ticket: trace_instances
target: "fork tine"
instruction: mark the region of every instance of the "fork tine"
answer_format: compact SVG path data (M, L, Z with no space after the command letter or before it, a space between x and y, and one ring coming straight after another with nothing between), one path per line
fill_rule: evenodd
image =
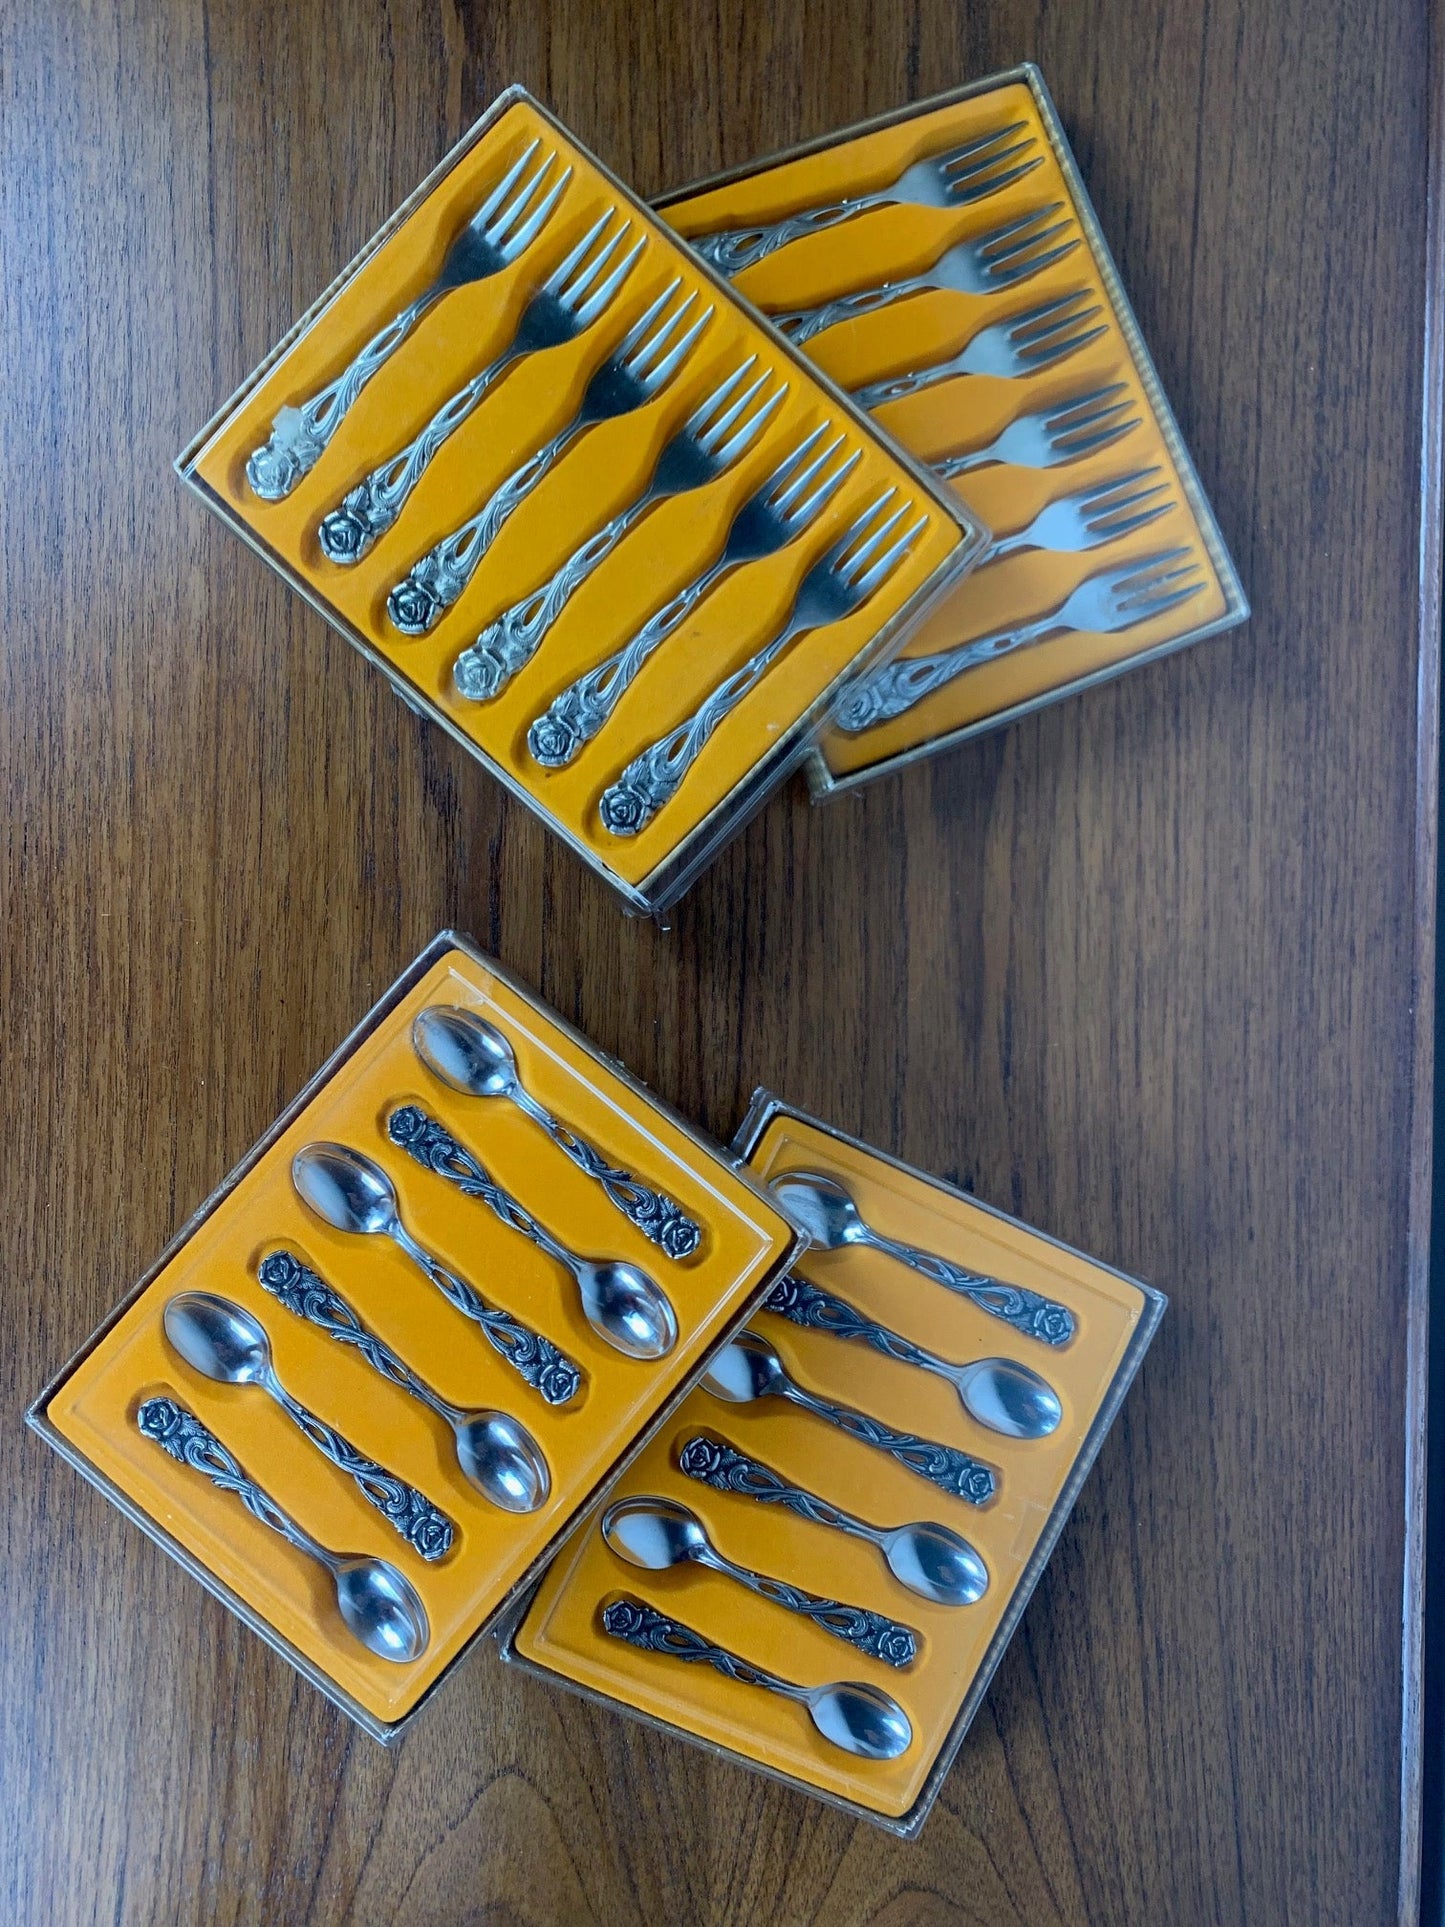
M1106 333L1108 325L1102 324L1094 328L1061 340L1048 340L1031 344L1023 350L1030 372L1037 372L1057 363Z
M733 372L707 396L695 411L688 424L689 429L696 434L704 447L710 449L727 429L749 399L767 380L767 370L762 374L745 395L736 399L725 413L719 416L717 412L729 398L755 365L758 356L754 354L745 358Z
M700 334L713 317L715 310L711 305L697 319L672 348L662 361L648 372L647 379L656 389L668 382L686 357Z
M816 518L821 509L833 498L861 459L862 449L855 451L805 499L787 510L785 518L791 528L800 529Z
M937 156L936 161L940 169L950 169L978 156L998 142L1025 130L1024 121L1016 121L994 131L975 138Z
M653 332L635 348L628 358L629 371L639 380L644 376L667 345L675 331L685 319L696 298L696 294L689 294L676 308L666 315Z
M1106 499L1163 471L1157 464L1100 483L1080 493L1077 499L1081 507L1103 506ZM1158 492L1166 484L1158 484L1153 488L1112 504L1117 508L1129 507L1149 494Z
M681 277L677 277L655 299L625 334L616 351L619 359L624 359L641 341L647 330L681 284Z
M1154 600L1150 603L1139 605L1131 611L1135 623L1153 619L1203 591L1206 585L1201 581Z
M1068 255L1080 244L1076 237L1038 257L1022 253L995 262L988 267L989 279L997 286L1006 286L1017 280L1037 274Z
M997 193L1030 174L1043 164L1043 156L1036 156L1000 174L980 173L961 176L948 183L947 191L951 201L960 205Z
M790 477L787 487L773 497L773 506L780 511L786 511L791 503L843 445L846 439L845 434L840 433L800 472ZM774 480L780 482L786 469L802 459L832 425L826 420L807 438L794 455L775 472Z
M1126 404L1115 402L1094 414L1071 421L1068 418L1077 416L1079 411L1105 401L1107 397L1123 393L1127 384L1118 381L1076 397L1061 404L1051 413L1046 415L1044 425L1048 429L1089 426L1103 414Z
M1188 546L1180 546L1121 564L1110 573L1109 590L1120 600L1126 602L1151 594L1166 582L1197 569L1198 564L1190 559L1182 568L1168 570L1167 565L1180 563L1181 559L1190 557Z
M717 453L717 460L722 464L730 463L749 445L756 439L786 397L787 389L786 385L774 392L752 416L745 420L732 436Z
M854 547L840 564L839 571L850 583L856 580L882 543L913 506L911 502L904 501L858 545ZM890 489L889 496L896 492Z
M1070 293L1051 300L1007 318L1011 340L1019 341L1032 330L1055 317L1062 317L1060 313L1088 295L1086 290L1076 290Z
M626 232L630 224L624 223L622 229L615 233L599 252L598 263L585 266L573 281L571 277L611 218L611 210L607 210L587 231L547 278L546 286L554 292L584 293L596 271L596 265L602 264Z
M1052 203L1040 208L1029 211L979 237L974 244L982 254L991 254L994 250L1032 226L1037 222L1061 211L1063 203ZM1057 224L1050 232L1055 232L1069 224L1065 221ZM1015 248L1005 250L1005 254L1014 252L1021 243L1016 243Z
M1072 224L1068 219L1051 225L1038 233L1020 236L1000 252L985 249L986 262L997 265L1016 260L1020 256L1030 254L1057 235L1066 233ZM1054 250L1049 259L1056 258L1077 244L1077 238Z
M480 224L484 227L495 210L502 202L540 145L540 135L528 144L474 213L468 225L474 227Z
M951 173L962 165L966 158L972 162L967 171L968 177L983 173L1029 151L1035 145L1031 135L995 152L985 152L985 148L994 148L1011 130L1005 130L1000 134L982 142L975 142L968 148L958 150L941 160L940 167L946 173Z
M1142 417L1136 416L1125 422L1106 425L1091 434L1079 437L1073 430L1055 438L1055 447L1076 459L1088 453L1096 451L1111 444L1140 425Z
M489 222L485 231L487 239L497 246L503 243L541 184L545 181L556 159L555 152L549 152Z
M646 236L640 236L634 245L613 270L604 282L592 292L579 311L579 318L588 324L608 306L623 281L627 278L646 245Z
M928 525L928 518L926 513L888 549L854 585L860 595L870 595L892 572L899 561Z
M548 219L571 177L572 170L569 165L553 184L544 199L540 202L520 229L506 238L505 244L514 258L526 249Z
M1138 599L1164 592L1169 584L1182 581L1199 573L1199 564L1194 560L1178 568L1157 574L1146 584L1132 587L1120 599L1130 603Z
M1172 500L1144 510L1119 522L1106 516L1092 525L1092 533L1106 533L1111 540L1120 539L1155 521L1173 510L1175 505Z

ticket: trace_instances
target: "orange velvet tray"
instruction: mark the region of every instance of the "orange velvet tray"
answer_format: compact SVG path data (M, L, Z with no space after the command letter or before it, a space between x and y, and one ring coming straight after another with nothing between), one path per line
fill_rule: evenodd
M675 898L747 812L801 759L845 679L891 651L973 559L983 532L955 496L890 444L804 357L779 338L521 88L500 99L179 459L181 476L383 671L411 703L443 724L637 909L656 913ZM720 555L736 512L816 430L837 447L818 481L853 463L833 495L791 543L728 574L661 643L572 762L544 766L529 745L529 729L576 680L611 656ZM601 798L636 758L683 723L781 628L805 572L887 494L914 541L865 601L801 634L712 730L679 787L634 834L604 824ZM424 634L399 629L387 598L576 415L593 376L657 303L639 345L691 303L666 345L709 316L675 373L648 401L575 437L502 523L465 585ZM728 434L758 419L755 435L720 476L662 499L559 601L528 658L485 700L459 693L454 665L507 612L529 607L563 564L642 494L669 439L742 368L727 404L760 383ZM435 278L457 235L520 164L502 207L536 178L530 213L566 178L546 220L519 258L432 301L340 413L313 465L277 499L262 499L247 467L279 422L295 443L297 417ZM570 274L579 276L616 239L585 293L630 259L626 274L579 336L527 353L439 432L440 411L512 344L528 301L601 222ZM332 560L319 539L325 519L364 484L410 448L426 430L400 510L358 560Z
M506 1644L508 1655L907 1834L918 1830L1164 1308L1161 1294L760 1094L738 1141L759 1179L805 1169L842 1179L866 1220L880 1231L1055 1300L1075 1315L1075 1335L1062 1347L1035 1340L899 1263L867 1249L807 1250L791 1269L914 1342L958 1363L989 1356L1018 1360L1044 1375L1060 1397L1063 1420L1049 1437L1018 1442L985 1429L966 1413L949 1382L831 1331L802 1327L767 1309L751 1319L801 1385L903 1431L966 1450L996 1471L996 1495L981 1507L930 1485L886 1454L778 1398L733 1406L700 1387L688 1396L556 1559ZM988 1591L970 1606L933 1605L898 1584L873 1546L736 1491L716 1490L679 1469L681 1449L697 1436L727 1444L815 1495L879 1526L934 1520L965 1536L989 1569ZM690 1564L662 1572L640 1571L608 1548L598 1528L606 1504L643 1493L684 1503L702 1519L714 1545L737 1563L822 1596L883 1614L917 1634L918 1656L902 1671L727 1578ZM599 1614L622 1594L641 1600L743 1658L805 1686L856 1679L883 1688L905 1709L913 1743L894 1761L859 1761L820 1738L802 1707L758 1688L606 1636Z
M1008 176L1003 187L957 206L878 205L790 242L735 272L732 285L771 316L809 310L838 296L923 274L950 248L1040 215L1035 231L1056 226L1035 253L1067 249L1036 273L982 293L929 290L842 320L807 339L804 352L849 392L946 361L987 327L1075 297L1054 340L1081 344L1045 368L1010 376L967 372L875 406L874 421L926 465L982 452L1021 417L1062 417L1060 435L1126 431L1060 466L1034 467L1006 458L966 469L951 485L999 541L1025 530L1049 503L1120 482L1118 501L1149 488L1138 512L1168 505L1166 514L1086 552L1020 548L980 565L908 639L900 659L932 658L987 637L1006 636L1060 608L1078 585L1100 570L1180 550L1165 567L1188 571L1169 585L1195 589L1188 599L1115 633L1056 632L968 667L899 714L852 731L833 727L809 763L817 793L852 786L1246 618L1246 600L1157 377L1041 75L1029 65L664 198L658 205L678 232L697 245L807 209L884 191L914 162L953 154L978 187Z
M423 955L33 1410L39 1429L130 1514L377 1737L388 1738L545 1559L599 1487L635 1449L797 1244L797 1233L730 1157L688 1128L463 940L444 934ZM404 1223L454 1274L558 1345L583 1371L582 1391L568 1404L549 1405L387 1239L332 1230L300 1203L290 1180L291 1157L302 1144L330 1139L355 1147L384 1167L397 1189ZM259 1388L212 1383L177 1356L161 1324L166 1301L187 1289L217 1293L250 1311L264 1325L285 1388L368 1456L421 1490L457 1526L447 1556L427 1564ZM375 1657L345 1632L325 1572L247 1510L137 1429L136 1411L148 1397L171 1397L196 1415L279 1504L327 1547L388 1558L418 1591L430 1623L430 1644L405 1665ZM323 1331L293 1315L257 1282L257 1264L278 1249L292 1252L344 1298L410 1368L455 1406L502 1409L527 1426L550 1466L551 1495L539 1510L517 1515L494 1508L462 1476L448 1425ZM655 1362L626 1357L593 1334L568 1274L481 1203L417 1164L385 1134L386 1117L416 1102L484 1162L491 1175L574 1251L634 1261L667 1291L680 1329L674 1349ZM613 1162L673 1197L703 1230L696 1254L675 1263L612 1205L602 1190L508 1100L458 1095L421 1065L409 1037L417 1011L452 1004L489 1017L511 1040L526 1089Z

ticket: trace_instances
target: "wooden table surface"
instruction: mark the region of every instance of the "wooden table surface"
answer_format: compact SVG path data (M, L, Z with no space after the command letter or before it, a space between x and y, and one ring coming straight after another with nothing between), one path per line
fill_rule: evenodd
M4 1489L7 1495L0 1902L6 1922L658 1923L1368 1927L1414 1913L1416 1473L1430 1062L1436 648L1420 646L1422 419L1430 250L1424 184L1432 50L1425 0L1131 0L608 4L13 0L0 14L0 464L7 632L0 667L4 858ZM464 927L681 1109L725 1137L758 1082L1167 1290L1173 1307L925 1832L910 1846L474 1656L396 1753L363 1737L19 1425L22 1408L401 967L444 922ZM1251 625L838 804L780 796L685 899L669 932L623 918L596 882L179 488L171 456L504 83L522 79L645 194L1028 57L1042 65L1256 610Z

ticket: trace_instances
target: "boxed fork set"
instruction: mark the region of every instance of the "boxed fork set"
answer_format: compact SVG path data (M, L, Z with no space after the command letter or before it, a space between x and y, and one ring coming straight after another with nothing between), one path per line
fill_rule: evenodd
M508 89L280 343L177 461L183 479L382 671L412 706L442 724L639 913L661 914L790 771L806 763L816 792L847 786L1244 618L1245 602L1036 69L1025 68L672 196L651 212L521 88Z
M395 1740L472 1644L494 1631L508 1659L909 1835L922 1823L1163 1311L1163 1296L760 1092L729 1153L684 1122L461 937L445 931L414 962L31 1408L29 1423L203 1584L378 1740Z

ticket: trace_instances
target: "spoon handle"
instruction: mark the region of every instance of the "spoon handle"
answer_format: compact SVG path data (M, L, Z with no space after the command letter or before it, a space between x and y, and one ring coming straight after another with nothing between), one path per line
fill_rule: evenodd
M565 1268L572 1269L575 1257L505 1190L495 1182L479 1160L418 1106L409 1105L392 1112L387 1121L388 1136L420 1165L454 1184L464 1195L483 1201L505 1225L527 1238Z
M802 1328L821 1330L840 1337L861 1339L889 1357L953 1378L956 1368L901 1335L865 1317L851 1305L791 1272L780 1279L764 1302L763 1308L786 1318Z
M283 1537L288 1543L330 1570L334 1570L332 1556L296 1524L262 1488L249 1478L235 1458L194 1414L168 1397L152 1397L140 1405L136 1417L138 1428L172 1457L202 1474L221 1490L234 1493L256 1518Z
M1064 1306L1026 1288L1008 1284L986 1274L975 1273L934 1254L870 1231L868 1241L874 1248L894 1258L912 1270L969 1299L982 1310L1025 1335L1054 1346L1066 1345L1075 1335L1076 1323L1073 1314Z
M417 1376L384 1341L366 1327L346 1300L288 1250L272 1251L256 1269L259 1283L291 1313L358 1351L377 1374L433 1409L441 1409L441 1402L428 1384Z
M699 1661L710 1665L723 1675L741 1683L763 1687L795 1701L806 1698L803 1690L776 1675L748 1663L726 1649L716 1645L677 1620L671 1619L628 1594L611 1602L601 1615L604 1631L643 1650L689 1661Z
M758 1596L800 1616L864 1654L898 1668L908 1667L917 1655L917 1636L911 1629L876 1612L814 1595L805 1589L771 1578L717 1555L718 1567Z
M893 1429L867 1415L812 1394L788 1378L784 1396L859 1441L887 1453L900 1465L947 1493L974 1505L984 1505L996 1495L998 1479L992 1468L962 1450Z
M364 1498L379 1511L396 1532L427 1562L437 1561L449 1551L455 1536L455 1524L413 1486L373 1461L273 1380L276 1398L298 1429L328 1461L352 1478Z
M687 1476L714 1489L767 1502L774 1502L808 1520L880 1544L884 1535L817 1496L787 1483L771 1468L710 1437L696 1434L679 1450L678 1467Z
M547 1134L554 1144L581 1170L599 1184L613 1206L667 1256L677 1261L688 1257L697 1249L701 1239L700 1228L667 1193L650 1189L624 1169L610 1164L592 1144L565 1126L518 1084L514 1092L519 1105Z

